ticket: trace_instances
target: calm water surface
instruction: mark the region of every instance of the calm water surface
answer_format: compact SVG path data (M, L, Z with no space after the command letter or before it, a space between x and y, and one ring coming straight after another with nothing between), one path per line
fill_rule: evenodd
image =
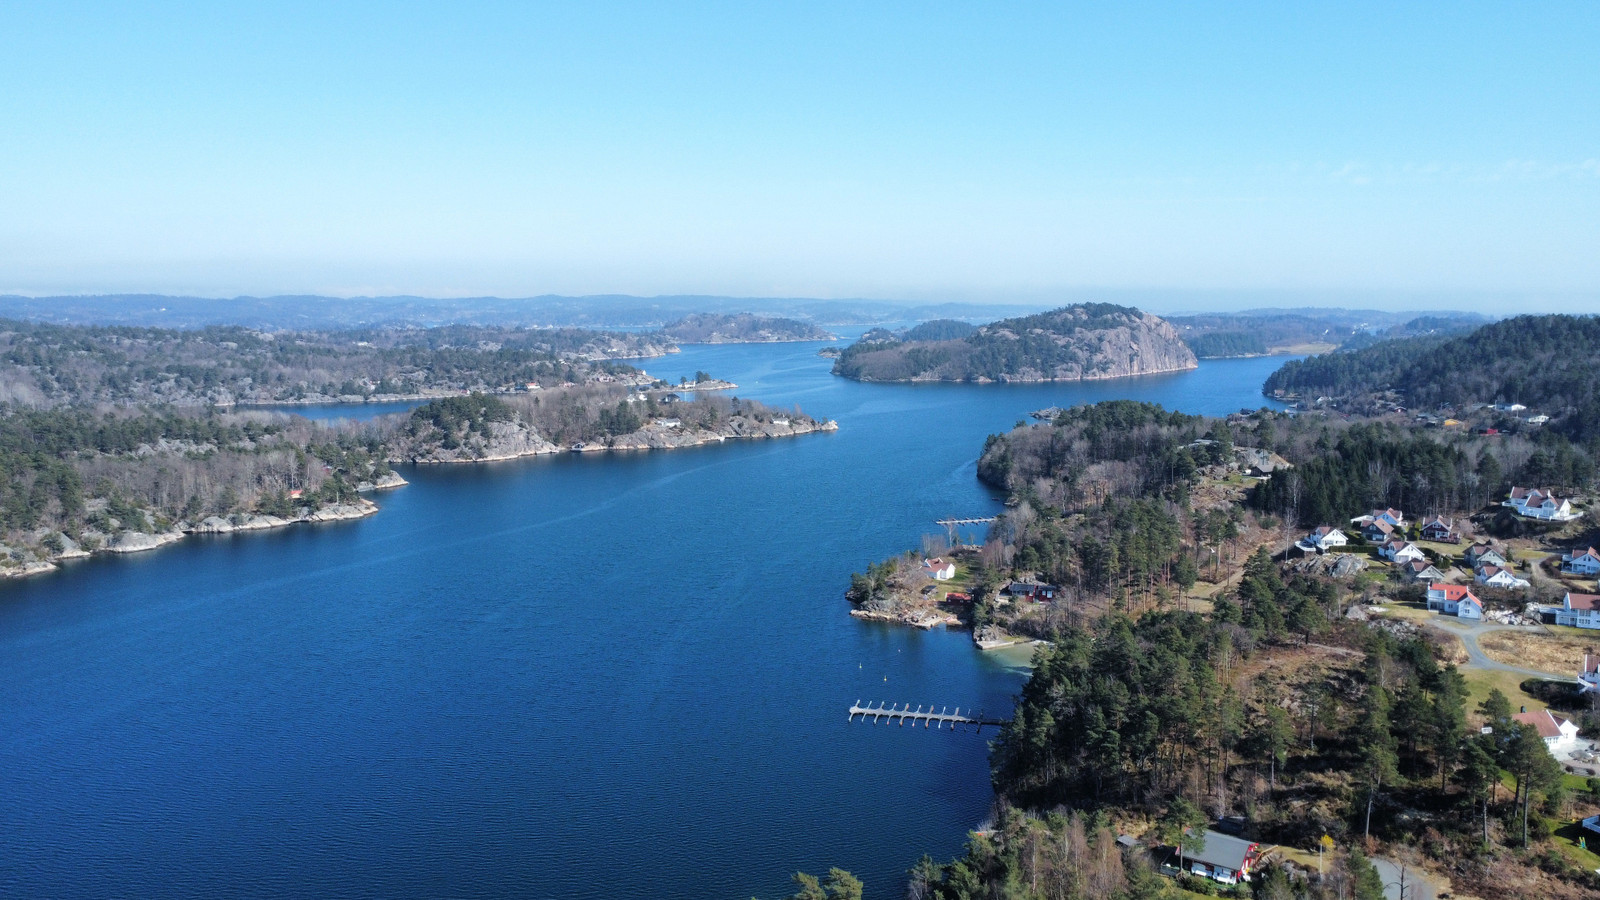
M1283 360L1208 362L1196 373L1069 386L868 386L832 378L815 344L695 347L643 367L672 381L701 369L739 382L741 394L839 420L838 434L676 451L402 470L412 484L381 497L382 513L360 522L195 539L152 554L82 562L57 574L0 587L0 896L32 897L170 896L657 898L774 898L789 893L788 872L844 866L866 879L871 898L900 897L904 871L924 852L949 859L988 811L986 738L846 722L845 708L857 698L1007 710L1024 674L974 650L966 634L878 627L849 619L841 594L853 569L913 545L943 516L991 514L999 504L973 477L981 441L1036 408L1127 396L1207 414L1261 406L1260 381Z

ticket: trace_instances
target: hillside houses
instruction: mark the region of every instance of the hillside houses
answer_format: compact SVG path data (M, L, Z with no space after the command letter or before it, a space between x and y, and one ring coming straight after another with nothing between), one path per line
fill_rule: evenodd
M1510 589L1520 589L1530 587L1530 582L1526 579L1520 578L1508 569L1493 565L1486 565L1475 568L1475 579L1476 583L1491 587Z
M1483 603L1466 586L1442 583L1430 583L1427 593L1427 605L1429 609L1464 619L1481 620L1483 616Z
M1424 552L1413 543L1400 538L1393 538L1379 545L1378 552L1379 556L1396 563L1405 563L1415 560L1423 560L1427 558Z
M1481 542L1469 546L1463 555L1467 565L1475 569L1482 566L1489 565L1499 566L1503 568L1507 566L1507 559L1490 542Z
M1441 543L1460 544L1463 538L1462 532L1457 527L1454 519L1436 515L1427 520L1422 526L1421 533L1424 540Z
M1324 553L1334 548L1347 545L1349 541L1348 535L1333 526L1320 526L1296 543L1296 547L1304 552L1311 553Z
M1568 592L1563 599L1563 604L1554 610L1556 624L1581 628L1600 629L1600 595L1573 592Z
M1399 570L1408 578L1413 581L1425 582L1442 581L1444 574L1438 569L1424 559L1419 559L1410 561L1399 566Z
M1594 576L1600 573L1600 554L1594 547L1589 547L1580 552L1576 551L1563 555L1561 561L1561 571L1565 573Z
M1511 508L1520 516L1541 521L1564 522L1577 519L1581 515L1573 510L1570 500L1558 497L1546 489L1514 487L1508 498L1502 505Z

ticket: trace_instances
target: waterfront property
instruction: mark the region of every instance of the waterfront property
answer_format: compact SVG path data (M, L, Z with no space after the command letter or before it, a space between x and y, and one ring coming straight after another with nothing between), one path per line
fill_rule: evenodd
M923 572L938 581L948 580L954 577L955 571L955 563L936 557L923 560L922 567Z
M1569 592L1564 596L1562 606L1555 608L1555 619L1557 625L1594 629L1600 629L1600 595L1574 592Z
M1483 616L1483 604L1467 586L1441 583L1434 583L1429 586L1427 593L1427 608L1465 619L1481 620Z

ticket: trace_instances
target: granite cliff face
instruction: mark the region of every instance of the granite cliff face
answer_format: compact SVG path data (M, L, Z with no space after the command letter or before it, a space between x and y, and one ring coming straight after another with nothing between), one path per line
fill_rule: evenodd
M834 367L833 373L863 381L961 381L979 383L1095 380L1196 369L1198 361L1170 324L1158 317L1135 309L1107 304L1078 304L1038 315L1002 320L982 327L964 339L939 341L870 341L866 339L846 349Z

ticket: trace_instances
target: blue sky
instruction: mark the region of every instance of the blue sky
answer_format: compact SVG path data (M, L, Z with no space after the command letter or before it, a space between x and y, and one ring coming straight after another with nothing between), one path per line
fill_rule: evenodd
M195 6L0 4L0 292L318 293L459 295L611 292L1009 300L1092 294L1339 301L1421 298L1418 305L1600 307L1600 6L1595 4L906 4L432 4Z

